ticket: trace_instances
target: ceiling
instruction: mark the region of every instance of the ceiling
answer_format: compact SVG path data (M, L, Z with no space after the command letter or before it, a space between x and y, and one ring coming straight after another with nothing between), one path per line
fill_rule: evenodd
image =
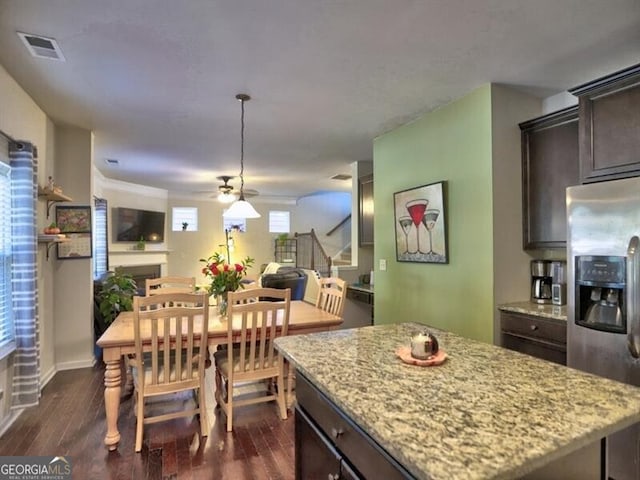
M350 181L329 179L336 174L349 174L351 162L371 160L373 138L457 98L488 82L508 84L543 98L640 62L640 2L636 0L413 0L189 0L169 2L160 0L0 0L0 63L53 120L95 131L95 166L109 178L163 188L176 194L215 191L219 175L238 175L240 167L240 104L234 96L242 91L253 97L245 106L245 187L260 191L260 198L299 197L319 191L349 191ZM60 44L66 62L31 57L16 31L52 37ZM118 166L108 166L106 159L118 160Z

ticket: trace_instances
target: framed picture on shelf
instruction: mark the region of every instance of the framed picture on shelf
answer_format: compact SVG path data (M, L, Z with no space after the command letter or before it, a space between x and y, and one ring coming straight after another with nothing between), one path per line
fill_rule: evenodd
M402 262L435 263L448 264L445 199L446 182L441 181L436 183L425 185L394 193L394 219L397 260Z
M92 258L92 231L91 206L56 206L56 223L61 232L66 235L68 241L57 244L57 258L60 259Z

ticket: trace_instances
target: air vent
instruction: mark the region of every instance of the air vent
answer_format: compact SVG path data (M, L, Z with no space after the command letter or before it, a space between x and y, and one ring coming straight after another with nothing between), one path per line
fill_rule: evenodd
M60 48L55 39L36 35L17 32L19 36L33 57L44 58L61 61L65 61L65 58Z
M336 180L349 180L353 177L351 175L345 174L339 174L332 176L331 179Z
M106 158L105 161L106 164L110 166L118 166L119 164L119 160L116 159Z

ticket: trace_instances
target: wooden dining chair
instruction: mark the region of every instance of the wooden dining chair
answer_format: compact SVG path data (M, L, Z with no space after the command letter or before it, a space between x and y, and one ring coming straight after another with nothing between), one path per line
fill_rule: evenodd
M316 307L341 318L342 319L346 294L346 281L337 277L322 277L318 279L318 292L316 302ZM293 405L293 397L292 393L294 389L295 377L295 372L288 361L285 366L286 379L287 405Z
M142 447L144 425L180 417L199 415L202 438L208 436L208 424L206 413L204 376L206 355L200 355L207 337L209 313L207 293L170 293L143 297L134 297L133 311L135 348L135 357L129 361L132 369L136 399L136 414L137 418L135 451L139 452ZM155 416L145 416L145 400L151 397L190 390L197 392L196 407Z
M195 277L166 276L152 279L146 279L145 286L145 296L173 293L192 293L196 291L196 286Z
M316 303L316 307L342 318L344 307L344 301L346 294L346 282L342 279L335 277L319 278L319 288Z
M217 405L225 412L227 419L227 431L232 431L233 411L238 407L262 402L277 401L282 420L287 418L287 409L285 397L283 366L283 357L275 350L274 341L276 337L287 335L289 319L291 289L254 288L246 291L229 292L227 344L226 350L220 350L214 354L216 369L216 387L215 396ZM276 392L266 388L261 392L254 392L236 396L236 385L240 382L276 379ZM263 300L268 298L272 301Z

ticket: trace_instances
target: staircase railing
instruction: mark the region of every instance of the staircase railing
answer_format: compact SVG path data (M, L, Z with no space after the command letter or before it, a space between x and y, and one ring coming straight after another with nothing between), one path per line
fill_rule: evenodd
M297 245L296 256L296 267L319 271L322 276L330 276L331 273L332 259L326 254L313 229L307 233L296 233L295 236Z
M330 236L341 227L347 223L351 218L351 214L349 214L328 232L325 235Z

